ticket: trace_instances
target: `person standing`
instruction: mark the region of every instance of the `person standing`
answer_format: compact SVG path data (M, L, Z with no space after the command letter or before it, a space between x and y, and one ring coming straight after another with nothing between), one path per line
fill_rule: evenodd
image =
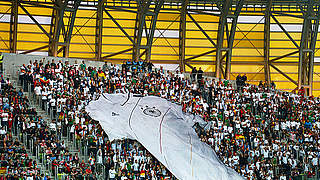
M194 81L196 80L197 71L196 67L193 67L192 71L191 72L191 80Z
M20 72L19 77L20 85L23 86L23 83L25 76L27 68L24 63L20 68Z
M246 84L247 78L246 74L245 74L241 77L242 83L243 86Z
M197 80L200 81L202 79L204 71L203 73L203 70L200 68L202 67L200 67L197 73Z
M243 84L241 83L242 79L241 74L239 74L236 78L236 83L237 87L239 87Z
M150 74L152 71L153 66L154 66L152 62L150 61L147 63L148 71Z

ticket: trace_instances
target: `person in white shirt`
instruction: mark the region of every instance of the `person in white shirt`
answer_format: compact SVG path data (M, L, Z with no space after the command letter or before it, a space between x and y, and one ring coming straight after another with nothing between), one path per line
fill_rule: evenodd
M103 163L102 159L103 159L102 155L102 151L101 146L100 146L97 152L97 158L96 156L97 162L97 164L102 164Z
M283 174L281 175L279 180L286 180L286 176Z
M41 94L41 90L42 90L41 86L37 85L34 89L35 94L38 96L42 95Z
M133 170L135 174L139 172L139 164L137 160L135 160L135 161L132 165Z
M6 133L6 131L4 127L3 126L0 130L0 135L5 135Z
M109 170L109 180L115 180L117 172L115 171L114 167L110 167L112 168Z

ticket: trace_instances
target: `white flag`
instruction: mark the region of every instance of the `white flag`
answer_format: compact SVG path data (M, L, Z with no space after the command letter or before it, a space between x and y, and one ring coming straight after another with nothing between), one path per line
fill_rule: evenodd
M126 94L105 94L95 101L90 102L86 110L93 119L99 121L102 127L108 135L110 140L127 138L136 140L140 143L156 158L177 178L183 180L235 180L243 178L230 168L226 167L219 159L212 148L208 145L200 140L195 131L192 127L196 121L203 122L200 118L193 115L189 115L182 112L181 106L172 103L162 98L153 96L141 97L136 97Z

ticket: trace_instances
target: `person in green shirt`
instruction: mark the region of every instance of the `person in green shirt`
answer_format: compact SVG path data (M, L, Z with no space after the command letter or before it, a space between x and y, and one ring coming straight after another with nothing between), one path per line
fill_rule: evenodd
M224 86L227 86L229 84L229 80L224 80L223 84L224 82Z
M218 117L219 120L223 121L223 115L221 111L220 111L217 117Z
M94 69L91 71L91 76L92 78L96 76L97 73L96 68L92 68Z
M246 106L246 110L251 110L251 104L247 103Z
M131 169L132 171L131 167L132 165L130 161L127 161L126 166L126 167L128 171L128 172L132 172Z
M80 65L80 69L82 70L86 70L86 65L83 60L82 63Z
M230 124L230 119L229 118L225 118L224 122L228 127Z

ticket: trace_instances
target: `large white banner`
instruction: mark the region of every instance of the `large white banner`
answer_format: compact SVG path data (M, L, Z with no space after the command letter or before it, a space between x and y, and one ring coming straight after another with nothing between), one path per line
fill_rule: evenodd
M192 127L195 121L203 121L195 116L183 113L181 107L166 100L161 98L152 96L144 97L137 97L126 94L105 94L95 101L90 102L86 109L90 116L99 122L111 140L127 138L137 140L173 174L179 179L184 180L231 180L244 179L233 170L225 166L219 159L211 147L200 141L195 131Z

